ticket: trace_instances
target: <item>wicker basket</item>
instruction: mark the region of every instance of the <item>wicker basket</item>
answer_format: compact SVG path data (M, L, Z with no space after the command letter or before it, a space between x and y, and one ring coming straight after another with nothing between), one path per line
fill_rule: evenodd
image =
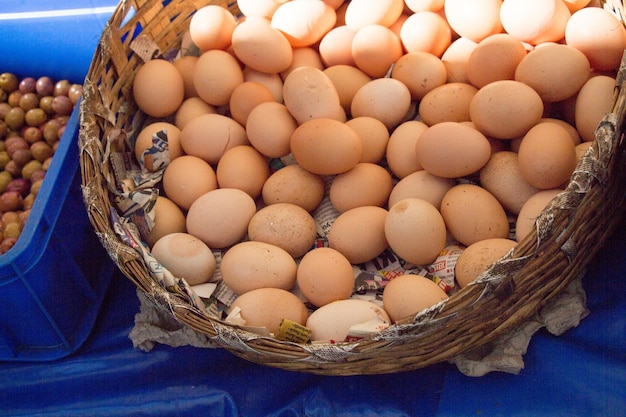
M563 290L575 277L579 277L623 218L626 195L626 144L623 137L623 121L626 111L625 68L621 69L617 77L613 108L598 127L594 144L580 162L566 190L554 198L537 221L537 228L518 245L513 254L493 264L477 282L464 288L434 308L358 342L331 344L303 344L280 341L248 332L207 315L185 297L164 288L150 271L137 248L125 242L114 230L111 219L115 209L112 203L114 197L105 179L111 170L104 141L137 129L146 120L132 99L131 85L134 75L143 62L135 40L148 39L158 46L162 54L179 49L191 15L199 8L209 3L220 4L236 15L238 11L235 2L202 0L122 0L105 28L84 84L79 139L84 201L96 233L112 258L126 276L158 306L165 308L179 321L205 335L216 344L249 361L283 369L330 375L394 373L424 367L448 360L458 355L484 352L501 335L526 321ZM623 9L621 2L607 3L619 14Z

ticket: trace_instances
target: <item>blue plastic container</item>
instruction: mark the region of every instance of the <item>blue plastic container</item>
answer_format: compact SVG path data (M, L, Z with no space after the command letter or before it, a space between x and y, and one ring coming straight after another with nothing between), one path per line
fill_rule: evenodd
M77 139L78 127L78 106L76 106L57 149L29 217L15 246L0 258L0 360L15 361L47 361L67 356L79 348L87 338L95 322L113 274L114 264L99 241L88 218L82 199Z

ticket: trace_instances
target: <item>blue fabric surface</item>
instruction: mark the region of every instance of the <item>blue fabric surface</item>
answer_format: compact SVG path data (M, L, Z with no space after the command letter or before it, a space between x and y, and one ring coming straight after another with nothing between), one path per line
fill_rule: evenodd
M558 337L541 331L534 336L524 357L525 367L519 375L494 373L478 378L464 376L453 366L445 363L419 370L392 375L339 377L311 375L254 365L221 349L173 348L159 344L149 353L134 349L128 336L139 305L133 283L116 273L98 321L89 340L75 355L52 363L0 363L0 414L10 416L83 416L90 415L123 416L303 416L569 416L626 416L626 241L615 235L584 278L590 313L579 326Z
M0 362L0 416L7 416L227 416L270 416L274 417L309 416L437 416L550 416L585 417L626 416L626 227L622 227L593 264L584 280L590 314L579 326L558 337L541 330L533 338L524 359L525 367L519 375L494 373L478 378L465 377L452 365L445 363L423 369L394 375L330 377L296 373L252 364L221 349L174 348L158 345L149 353L134 349L128 335L139 307L134 285L118 273L114 277L97 322L89 339L74 355L54 362L42 363ZM0 71L12 71L25 76L49 75L82 82L101 32L110 14L105 12L45 19L15 20L9 14L33 10L33 4L41 10L59 10L111 6L117 2L89 0L59 1L3 1L0 10Z

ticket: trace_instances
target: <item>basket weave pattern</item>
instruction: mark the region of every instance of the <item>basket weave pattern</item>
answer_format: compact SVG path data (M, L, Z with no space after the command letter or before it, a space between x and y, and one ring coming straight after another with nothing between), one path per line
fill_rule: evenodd
M390 373L425 367L462 354L484 354L496 338L532 317L575 278L580 276L621 220L626 202L626 147L623 136L623 125L626 106L624 87L626 68L619 70L614 96L614 107L597 129L595 142L580 162L566 190L555 198L539 217L536 228L511 253L484 272L478 280L432 308L359 342L331 344L300 344L283 342L244 331L207 315L176 294L165 290L151 274L138 251L121 240L113 229L111 218L115 190L110 190L105 177L112 174L103 138L114 144L123 144L123 137L140 128L145 119L133 101L131 89L133 77L143 61L133 50L131 43L140 36L149 39L165 54L178 48L193 12L208 4L219 4L238 14L236 3L223 1L175 0L168 2L144 0L122 0L105 28L85 81L82 101L79 139L84 201L96 233L112 259L129 279L157 305L167 310L177 319L235 354L253 362L285 369L331 375ZM621 2L606 3L616 11L623 10Z

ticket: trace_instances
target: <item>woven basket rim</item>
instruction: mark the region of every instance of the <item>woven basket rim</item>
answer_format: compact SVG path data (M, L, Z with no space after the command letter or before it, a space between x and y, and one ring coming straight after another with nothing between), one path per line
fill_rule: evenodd
M177 320L199 332L206 334L220 346L245 359L264 365L305 372L333 375L388 373L415 369L441 362L465 352L478 351L493 342L497 336L528 319L580 274L614 228L624 209L625 196L619 185L626 177L622 167L624 159L623 121L625 110L624 67L618 73L613 110L599 126L587 160L577 168L577 176L544 212L550 225L550 232L534 230L520 242L506 262L497 262L478 280L437 305L381 332L358 342L298 344L257 335L202 313L182 297L164 289L150 273L138 251L122 241L113 230L110 219L113 208L103 175L104 170L102 140L105 135L119 134L142 123L141 115L136 116L130 100L130 81L142 60L130 50L130 40L149 31L152 37L165 44L180 44L185 20L198 8L208 3L219 4L238 14L235 2L201 0L164 2L145 0L122 0L105 27L84 83L84 91L80 106L79 146L83 197L92 224L104 247L123 273L158 306L168 310ZM515 274L507 275L508 267L517 263L522 265ZM447 345L433 347L440 339L455 340ZM624 8L609 1L604 5L620 11ZM460 323L471 323L473 332L468 333ZM589 168L599 166L603 168L590 174ZM432 336L436 332L444 332L446 337ZM476 319L478 309L486 315ZM545 281L532 282L538 276ZM619 204L606 204L615 200Z

